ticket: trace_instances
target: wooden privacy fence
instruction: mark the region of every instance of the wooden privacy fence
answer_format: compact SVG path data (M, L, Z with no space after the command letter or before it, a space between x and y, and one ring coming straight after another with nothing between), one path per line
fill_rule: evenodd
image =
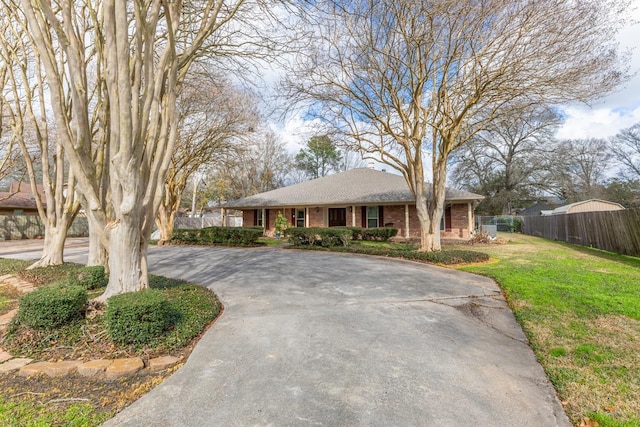
M44 236L44 227L39 216L35 215L0 215L0 239L11 240L32 239ZM67 237L84 237L88 236L88 222L86 217L76 217L67 233Z
M525 234L592 247L630 256L640 256L640 209L630 209L628 210L578 213L547 216L531 216L523 217L523 230Z

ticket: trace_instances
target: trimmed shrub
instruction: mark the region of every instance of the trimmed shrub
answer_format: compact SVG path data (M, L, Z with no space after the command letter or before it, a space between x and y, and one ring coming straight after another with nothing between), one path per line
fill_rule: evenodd
M108 299L105 315L108 336L112 342L123 344L143 345L151 343L155 339L161 336L170 323L170 307L168 301L161 291L152 289L147 290L116 295Z
M333 227L333 229L346 229L351 231L352 233L352 240L362 240L362 233L364 229L361 227L353 227L348 226L344 227Z
M248 246L255 245L258 239L263 236L263 231L262 227L208 227L201 229L175 229L171 241L173 243L213 245L242 246Z
M305 246L316 245L320 238L317 233L316 228L301 228L296 227L292 228L285 229L285 234L289 239L290 243L294 244L296 246Z
M69 283L79 285L88 290L92 290L104 287L106 287L108 283L108 277L105 273L105 270L103 266L87 266L89 267L84 267L75 273L71 273L69 279Z
M349 246L352 239L352 231L348 229L328 228L317 228L316 230L318 235L320 239L319 244L324 247Z
M352 233L351 229L334 227L330 228L320 227L301 228L290 228L286 230L285 234L289 237L289 241L296 246L310 246L314 245L326 247L344 246L348 246L352 239Z
M362 240L375 241L388 241L392 237L396 236L398 232L398 228L383 227L378 228L372 228L362 229L361 234Z
M17 317L18 321L26 326L38 329L52 329L67 323L78 318L81 318L88 298L86 290L82 286L65 284L43 286L21 297Z

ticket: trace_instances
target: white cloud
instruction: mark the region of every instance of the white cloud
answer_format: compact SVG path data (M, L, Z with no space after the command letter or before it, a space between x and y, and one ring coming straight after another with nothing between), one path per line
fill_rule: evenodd
M632 58L630 63L631 71L639 73L616 92L598 101L591 108L576 105L563 108L566 118L566 122L556 135L560 138L586 138L590 137L605 138L614 135L623 129L640 122L640 39L638 35L640 24L631 24L620 32L618 39L621 49L632 49ZM631 6L631 12L629 16L632 20L640 21L640 0L633 0Z
M274 131L280 136L281 140L285 142L287 149L295 154L298 153L301 148L305 146L307 141L314 136L323 134L323 125L318 119L308 120L304 119L298 114L294 115L283 123L272 123L271 126Z
M582 107L570 107L564 110L567 118L563 126L557 133L557 137L562 139L603 138L611 137L622 129L627 128L640 121L640 107L630 110L618 110L611 108L596 108L590 109Z

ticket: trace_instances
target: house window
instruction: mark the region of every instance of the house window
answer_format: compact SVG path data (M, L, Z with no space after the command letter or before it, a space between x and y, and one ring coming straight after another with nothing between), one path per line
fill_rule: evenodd
M375 228L379 227L379 210L378 206L368 206L366 210L367 216L367 228Z
M257 209L256 212L256 222L255 220L256 226L263 227L263 213L264 213L263 209Z
M296 209L296 227L305 227L305 209Z

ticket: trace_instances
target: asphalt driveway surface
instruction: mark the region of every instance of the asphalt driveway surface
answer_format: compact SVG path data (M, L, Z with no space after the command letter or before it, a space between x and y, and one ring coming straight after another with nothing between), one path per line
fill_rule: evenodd
M215 290L225 306L225 312L199 342L185 365L170 378L105 424L109 426L539 426L570 425L554 392L494 281L457 271L408 262L352 255L265 248L251 249L184 247L151 247L149 267L153 273L190 280ZM82 261L85 251L77 245L68 250L66 259ZM37 253L21 252L10 257L37 257Z

